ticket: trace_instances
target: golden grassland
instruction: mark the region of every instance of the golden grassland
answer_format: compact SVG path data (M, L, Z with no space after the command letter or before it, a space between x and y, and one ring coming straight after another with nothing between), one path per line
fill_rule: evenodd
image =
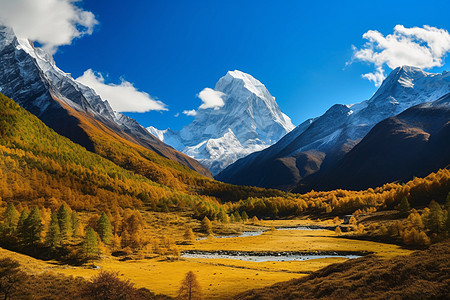
M50 271L67 275L88 278L96 274L101 270L116 271L125 279L129 279L139 287L145 287L156 293L176 296L181 280L188 271L195 271L206 299L227 299L234 295L250 289L261 288L283 281L303 277L310 273L323 268L331 264L345 261L345 258L337 258L317 259L305 261L265 262L250 262L228 259L190 259L169 260L162 257L155 257L147 259L120 261L116 258L108 256L94 263L101 269L95 269L85 266L78 267L63 265L50 261L46 262L5 250L0 249L0 257L9 256L19 261L27 272L35 274ZM373 252L383 258L389 258L399 255L406 255L412 252L395 245L385 244L375 242L354 240L338 237L333 231L327 230L308 231L294 230L277 230L266 232L259 236L234 238L214 238L198 241L193 245L180 245L180 250L207 250L272 251L366 251ZM160 235L165 232L178 241L182 239L182 232L185 227L180 228L179 224L185 224L193 227L197 225L193 220L190 224L187 217L168 214L149 213L146 218L149 223L159 223L160 227L149 226L148 234ZM315 222L307 220L290 220L278 221L261 221L259 225L266 229L272 226L283 227L317 224L330 225L326 222ZM227 230L233 232L243 229L233 226Z
M313 230L309 231L297 230L277 230L275 231L268 231L258 236L243 237L239 238L220 239L208 239L199 241L193 245L182 246L181 250L192 250L213 251L217 250L240 251L305 251L309 252L316 251L353 251L374 252L379 256L385 258L390 258L399 255L405 255L411 252L396 245L350 239L339 237L332 231L328 230Z

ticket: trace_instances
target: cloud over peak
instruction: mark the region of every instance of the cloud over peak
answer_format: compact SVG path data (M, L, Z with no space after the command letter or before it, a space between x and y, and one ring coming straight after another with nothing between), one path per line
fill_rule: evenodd
M137 90L132 83L129 82L122 79L120 84L111 84L113 83L106 84L103 76L99 73L97 73L90 69L88 69L83 75L76 79L79 82L95 90L95 91L103 100L107 100L113 109L119 112L146 112L154 110L159 111L167 111L166 105L161 101L153 99L148 93Z
M54 54L59 46L64 45L70 45L73 39L86 35L92 34L94 26L98 23L93 13L83 10L75 4L81 1L71 0L0 0L0 23L12 27L17 35L22 38L26 38L40 43L47 52Z
M219 109L225 105L223 98L225 95L224 93L210 88L204 88L197 96L202 102L198 109L206 109L211 108L215 110ZM188 116L196 116L198 112L194 109L191 110L184 110L183 113L184 114Z
M374 82L376 86L380 86L385 77L384 70L385 65L392 69L405 65L415 66L421 68L426 69L443 66L445 56L450 50L450 35L447 30L429 26L407 28L402 25L396 25L392 34L384 35L375 30L370 30L363 34L363 38L368 40L363 47L359 49L353 46L353 56L352 61L361 61L370 63L375 66L375 71L371 73L363 74L362 77Z
M199 109L203 109L212 108L216 110L224 106L224 102L222 98L225 94L219 91L214 90L210 88L205 88L198 94L198 98L200 98L201 99L203 103L199 106Z

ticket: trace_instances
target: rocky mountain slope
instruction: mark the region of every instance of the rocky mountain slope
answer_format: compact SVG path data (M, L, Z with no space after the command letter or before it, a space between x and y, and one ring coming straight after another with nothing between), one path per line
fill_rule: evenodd
M57 132L92 151L99 153L102 147L100 140L108 136L122 144L140 146L152 151L156 161L159 155L188 167L206 176L211 176L210 172L196 161L166 145L154 137L134 120L120 113L114 112L108 102L102 99L90 88L77 82L68 74L62 71L56 66L52 56L40 49L33 46L30 41L17 38L12 29L0 25L0 92L13 99L23 107L37 116Z
M378 90L370 99L357 104L349 105L336 104L320 117L308 120L299 126L273 146L239 160L220 173L216 178L223 181L236 184L287 189L293 188L304 178L320 170L325 170L331 167L357 144L376 124L385 119L396 115L408 108L421 103L433 101L450 92L450 73L434 74L425 72L418 68L405 66L394 69Z
M153 127L147 128L151 133L176 149L194 158L210 169L214 175L238 159L256 151L262 150L275 143L287 133L291 131L294 127L289 117L282 113L274 98L262 83L248 74L236 70L229 72L218 81L215 87L215 91L223 93L224 106L219 108L199 108L193 122L178 132L170 130L158 130Z
M395 116L382 121L375 126L354 148L332 167L326 170L320 171L302 180L296 191L305 192L312 189L319 190L329 190L338 188L349 189L365 189L380 186L387 182L399 181L406 182L414 177L423 177L432 172L450 165L450 93L441 98L435 101L414 106Z

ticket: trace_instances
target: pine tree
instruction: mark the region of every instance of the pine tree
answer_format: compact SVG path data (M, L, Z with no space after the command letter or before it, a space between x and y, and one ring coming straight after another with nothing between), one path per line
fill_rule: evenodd
M80 236L81 232L79 219L78 214L74 211L73 210L71 217L72 229L72 233L73 237L77 237Z
M51 219L46 237L46 243L50 248L54 249L60 246L61 246L61 234L59 226L59 223L56 212L51 214Z
M186 275L181 284L179 291L178 299L183 300L193 300L200 299L202 298L201 289L200 285L197 279L195 274L191 271L189 271Z
M399 212L403 215L407 215L409 213L410 209L410 205L406 196L404 196L401 201L398 208Z
M17 225L17 233L20 238L23 232L24 234L25 230L25 227L24 229L26 219L28 218L28 214L27 210L23 209L21 212Z
M97 223L97 228L99 236L102 242L106 244L110 244L113 235L112 232L112 226L110 220L106 214L107 213L103 212L100 217Z
M73 229L72 226L72 218L68 208L65 204L62 204L59 209L57 213L58 220L61 234L62 242L63 243L67 243L70 238L72 234Z
M23 223L20 234L22 241L25 245L33 245L37 244L40 240L43 229L42 221L39 209L36 205L33 209Z
M219 212L217 217L220 222L223 223L228 223L229 221L229 220L228 216L223 208L220 208Z
M338 225L335 229L335 233L338 235L341 235L342 233L341 229Z
M236 222L234 215L234 214L231 213L229 217L229 222L232 223Z
M5 219L6 223L5 226L9 233L13 232L16 228L19 220L19 214L15 207L13 203L9 203L5 212Z
M433 200L432 200L429 205L429 210L430 210L425 220L426 225L431 232L439 234L441 232L443 223L443 212L439 204Z
M93 229L89 227L86 232L86 234L83 243L82 248L84 255L87 259L91 259L98 258L100 254L99 243L98 238L96 233Z
M212 234L213 233L212 228L212 224L210 220L205 216L201 223L201 227L202 231L208 234Z
M235 222L242 222L242 219L238 211L235 211L233 215L235 220Z
M243 211L241 215L243 222L247 222L249 218L246 212L247 211Z

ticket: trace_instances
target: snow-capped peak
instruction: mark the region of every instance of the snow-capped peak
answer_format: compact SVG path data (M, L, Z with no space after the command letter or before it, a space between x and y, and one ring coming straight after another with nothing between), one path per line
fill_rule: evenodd
M216 84L215 90L223 93L224 106L219 109L199 109L193 122L178 132L157 130L153 127L147 128L151 133L175 148L198 160L215 174L236 160L255 151L261 150L273 144L295 127L288 116L282 113L275 99L261 82L250 75L240 71L236 70L227 72Z

